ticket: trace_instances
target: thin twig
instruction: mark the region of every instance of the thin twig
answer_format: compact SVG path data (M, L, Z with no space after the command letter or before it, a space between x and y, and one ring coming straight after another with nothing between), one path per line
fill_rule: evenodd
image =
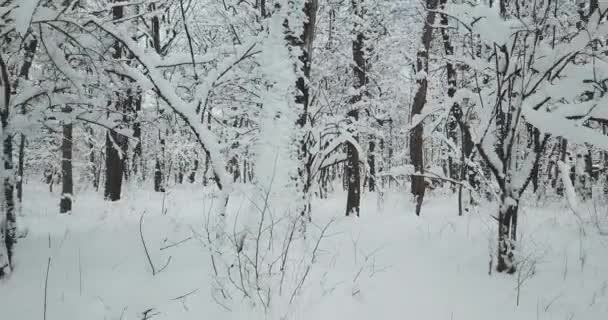
M143 219L146 212L144 211L143 211L140 218L139 223L139 228L141 241L148 261L151 268L152 274L153 276L156 275L156 271L153 263L149 254L149 252L146 244L144 239L142 227L143 223Z
M161 251L169 248L177 246L194 238L191 236L182 240L160 248Z
M43 320L46 320L47 318L47 300L48 284L48 280L51 263L51 257L49 256L48 258L46 272L44 290L44 297L43 316Z

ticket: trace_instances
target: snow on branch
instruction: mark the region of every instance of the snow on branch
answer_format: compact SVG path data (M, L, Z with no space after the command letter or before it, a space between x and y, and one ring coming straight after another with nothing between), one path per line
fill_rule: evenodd
M121 29L98 20L94 19L89 21L120 42L133 54L135 59L140 63L145 70L144 74L150 81L155 90L161 99L168 104L171 109L182 119L195 134L197 140L209 157L215 174L217 178L216 182L221 190L229 192L232 184L231 179L225 168L227 162L222 156L219 143L212 132L200 123L200 118L196 112L197 104L183 100L176 93L170 82L164 78L162 74L157 68L161 61L160 57L154 52L144 50L135 42L130 38L124 35L128 33Z

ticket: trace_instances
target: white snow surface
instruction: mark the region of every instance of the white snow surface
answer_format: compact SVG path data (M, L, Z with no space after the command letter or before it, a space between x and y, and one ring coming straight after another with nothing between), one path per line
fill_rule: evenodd
M426 320L457 319L476 320L606 319L608 312L608 238L596 234L590 227L584 235L580 232L585 226L562 204L550 204L539 208L523 205L519 221L520 241L518 255L536 262L533 275L521 284L519 306L516 305L518 275L488 274L489 256L494 252L495 222L491 217L498 207L487 203L463 217L458 217L455 198L430 195L420 217L415 217L410 196L403 194L385 194L386 203L382 212L376 209L375 194L364 194L361 218L343 217L345 194L313 203L313 224L323 226L331 219L337 219L320 245L318 256L306 283L287 319L411 319ZM50 193L45 186L26 185L23 213L19 220L21 231L27 233L16 248L16 268L9 278L0 282L0 307L3 319L43 319L45 277L49 256L51 260L48 277L46 320L142 319L142 313L152 308L153 319L281 319L274 314L265 315L251 311L243 297L233 296L237 303L232 311L226 311L211 298L212 268L208 252L195 237L163 251L159 248L192 237L193 230L202 232L204 223L203 213L212 201L200 192L200 186L185 186L168 192L164 201L167 211L166 216L161 213L163 198L159 193L132 187L125 191L125 200L111 204L103 201L99 194L83 191L76 199L71 217L57 214L58 194ZM152 277L140 240L139 219L144 210L143 232L152 260L159 267L172 256L168 268ZM228 210L230 221L246 200L233 195Z

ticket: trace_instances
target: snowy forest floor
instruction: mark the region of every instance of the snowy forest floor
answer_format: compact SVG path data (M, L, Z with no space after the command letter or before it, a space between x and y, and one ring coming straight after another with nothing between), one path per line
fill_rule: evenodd
M319 259L290 319L338 319L497 320L559 319L568 320L601 320L608 316L608 236L601 236L589 217L576 218L564 204L549 201L540 208L525 205L520 213L519 230L521 236L517 255L523 259L516 275L489 274L489 256L495 252L495 204L485 204L462 217L457 216L457 202L453 197L432 196L425 203L422 217L415 217L409 195L393 193L386 196L384 210L378 210L375 194L365 194L360 219L343 217L345 194L338 194L330 199L314 201L312 217L320 225L333 218L337 219L328 232L329 236L320 243ZM172 190L165 195L129 187L126 199L109 205L93 192L79 194L71 216L57 215L58 194L50 193L45 186L28 185L20 222L21 232L28 233L17 245L15 272L0 284L0 308L3 319L21 320L44 319L46 265L50 259L46 299L46 320L144 319L144 313L151 319L254 319L245 302L240 310L226 311L211 298L212 268L208 252L194 238L165 249L161 248L188 238L202 225L201 209L208 200L193 186ZM139 220L145 210L143 233L152 259L159 269L171 256L171 261L165 270L153 277L140 239ZM162 214L163 200L166 214Z

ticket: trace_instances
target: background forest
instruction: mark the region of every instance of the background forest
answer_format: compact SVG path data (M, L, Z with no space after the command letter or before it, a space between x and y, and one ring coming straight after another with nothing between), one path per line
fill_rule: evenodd
M368 319L537 319L605 319L608 309L608 1L597 0L0 0L0 111L2 158L0 168L0 316L9 319Z

